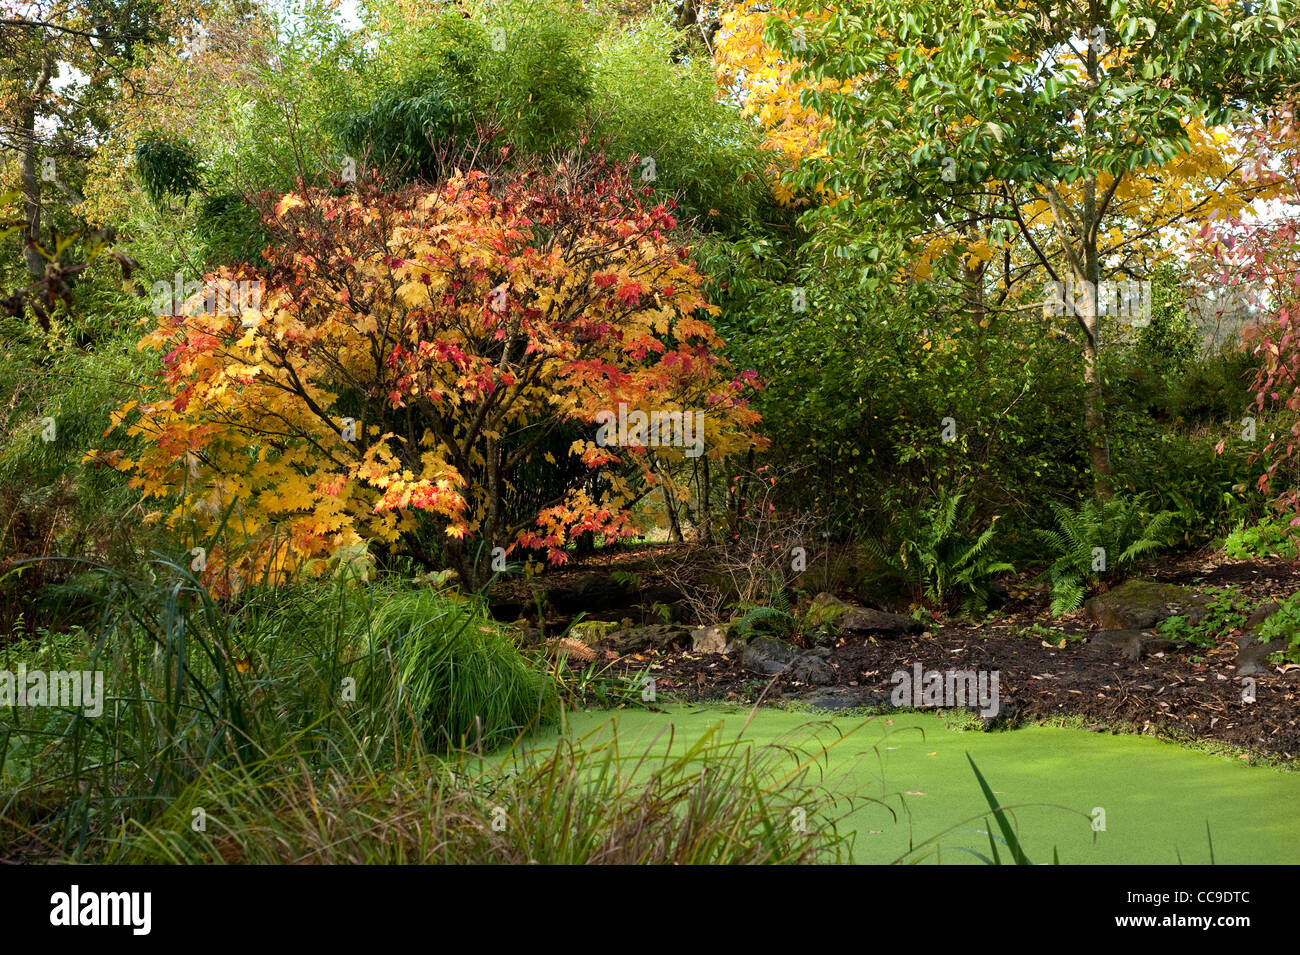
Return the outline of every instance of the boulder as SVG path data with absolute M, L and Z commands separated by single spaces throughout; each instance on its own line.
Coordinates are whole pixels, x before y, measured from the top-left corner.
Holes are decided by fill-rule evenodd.
M 771 675 L 783 672 L 786 666 L 801 655 L 801 651 L 792 645 L 771 637 L 759 636 L 748 642 L 741 656 L 741 665 L 752 672 Z
M 725 626 L 714 626 L 697 628 L 691 632 L 692 648 L 693 652 L 714 654 L 727 652 L 727 635 Z
M 825 661 L 831 652 L 825 648 L 805 652 L 792 645 L 771 637 L 761 636 L 750 640 L 741 655 L 741 664 L 745 669 L 766 675 L 783 674 L 793 681 L 811 685 L 826 685 L 834 682 L 834 669 Z
M 871 691 L 862 687 L 826 687 L 810 691 L 799 697 L 802 702 L 812 708 L 827 710 L 840 710 L 861 707 L 887 707 L 892 705 L 889 692 Z
M 1085 605 L 1086 613 L 1106 631 L 1142 630 L 1172 616 L 1182 616 L 1192 625 L 1204 618 L 1210 598 L 1187 587 L 1145 580 L 1134 579 L 1088 600 Z
M 820 657 L 812 654 L 803 654 L 793 661 L 785 668 L 785 674 L 790 679 L 797 682 L 810 685 L 827 685 L 834 682 L 834 671 L 828 663 Z
M 684 647 L 690 638 L 690 632 L 686 627 L 674 625 L 656 625 L 616 630 L 607 634 L 598 641 L 596 648 L 603 650 L 610 650 L 621 655 L 644 652 L 650 650 L 666 650 Z
M 1266 620 L 1281 609 L 1279 603 L 1271 602 L 1260 606 L 1250 615 L 1244 628 L 1246 632 L 1237 639 L 1238 651 L 1235 660 L 1235 664 L 1238 676 L 1249 676 L 1271 672 L 1268 658 L 1271 654 L 1285 650 L 1290 642 L 1283 637 L 1265 642 L 1259 638 L 1258 629 Z
M 847 604 L 828 592 L 822 592 L 815 596 L 804 616 L 805 624 L 813 629 L 824 628 L 837 632 L 853 634 L 895 634 L 921 632 L 924 628 L 923 624 L 911 617 Z
M 1282 605 L 1274 601 L 1263 604 L 1256 608 L 1249 616 L 1244 626 L 1244 630 L 1249 633 L 1257 633 L 1260 625 L 1280 610 Z
M 1089 635 L 1085 648 L 1094 652 L 1122 651 L 1127 659 L 1134 662 L 1158 652 L 1169 652 L 1176 648 L 1175 642 L 1166 638 L 1156 636 L 1153 632 L 1134 629 L 1119 629 L 1100 631 Z
M 1235 660 L 1237 676 L 1250 676 L 1272 672 L 1268 657 L 1272 654 L 1287 649 L 1290 642 L 1283 637 L 1266 642 L 1261 641 L 1256 633 L 1248 633 L 1239 637 L 1237 642 L 1238 650 Z

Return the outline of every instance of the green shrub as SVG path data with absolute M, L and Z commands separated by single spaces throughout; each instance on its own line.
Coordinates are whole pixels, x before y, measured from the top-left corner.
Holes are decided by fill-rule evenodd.
M 84 603 L 48 587 L 70 581 L 80 569 L 74 561 L 84 557 L 126 567 L 159 538 L 157 529 L 141 525 L 138 494 L 127 487 L 125 476 L 85 457 L 97 445 L 108 422 L 107 411 L 133 396 L 133 389 L 151 370 L 142 365 L 128 336 L 120 334 L 91 348 L 79 348 L 55 337 L 33 335 L 30 329 L 11 320 L 0 327 L 0 393 L 7 397 L 0 409 L 0 641 L 20 613 L 32 627 L 84 622 Z
M 149 197 L 156 205 L 174 197 L 185 200 L 201 187 L 204 169 L 197 147 L 185 140 L 170 134 L 155 133 L 143 137 L 136 147 L 134 156 L 136 173 Z
M 1180 646 L 1190 646 L 1202 648 L 1213 648 L 1230 635 L 1239 633 L 1248 619 L 1249 612 L 1237 588 L 1210 588 L 1206 593 L 1210 597 L 1204 617 L 1194 624 L 1181 615 L 1172 616 L 1157 624 L 1157 632 L 1162 636 L 1175 641 Z
M 1261 642 L 1270 642 L 1274 640 L 1282 640 L 1286 642 L 1284 649 L 1270 656 L 1270 661 L 1277 663 L 1287 662 L 1300 664 L 1300 592 L 1289 597 L 1280 604 L 1279 610 L 1266 619 L 1259 627 L 1258 635 Z
M 1052 506 L 1057 528 L 1036 532 L 1053 561 L 1040 577 L 1052 584 L 1051 612 L 1059 615 L 1076 609 L 1083 601 L 1091 585 L 1102 579 L 1117 579 L 1136 559 L 1165 547 L 1164 536 L 1173 515 L 1166 511 L 1152 514 L 1145 508 L 1145 496 L 1128 497 L 1117 495 L 1101 504 L 1089 499 L 1075 510 L 1057 503 Z
M 195 236 L 201 247 L 205 264 L 209 267 L 247 263 L 259 266 L 267 265 L 261 254 L 270 240 L 270 233 L 265 229 L 257 210 L 238 192 L 223 192 L 204 196 L 199 206 L 194 228 Z
M 441 172 L 439 146 L 449 146 L 456 130 L 456 107 L 446 90 L 441 87 L 436 76 L 420 76 L 408 81 L 399 89 L 381 92 L 365 109 L 339 114 L 331 120 L 342 145 L 359 162 L 386 168 L 407 176 L 432 178 Z
M 1300 550 L 1300 542 L 1288 518 L 1267 518 L 1249 526 L 1241 520 L 1227 536 L 1223 544 L 1223 551 L 1226 556 L 1235 559 L 1268 558 L 1281 558 L 1285 560 L 1296 560 Z
M 977 535 L 965 529 L 974 522 L 973 508 L 961 509 L 963 494 L 943 494 L 932 507 L 905 517 L 898 532 L 902 540 L 895 551 L 887 551 L 875 543 L 870 548 L 896 578 L 906 582 L 916 598 L 924 597 L 940 607 L 957 601 L 968 613 L 985 609 L 992 596 L 992 579 L 995 574 L 1014 571 L 1012 564 L 995 559 L 990 547 L 998 518 L 994 517 L 987 528 Z

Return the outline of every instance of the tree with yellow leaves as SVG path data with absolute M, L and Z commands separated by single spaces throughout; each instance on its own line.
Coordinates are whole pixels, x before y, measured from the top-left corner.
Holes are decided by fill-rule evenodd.
M 1105 4 L 1043 0 L 967 0 L 957 3 L 854 0 L 828 8 L 811 0 L 783 0 L 764 27 L 763 42 L 788 64 L 774 67 L 777 84 L 822 121 L 800 123 L 788 152 L 805 154 L 787 181 L 796 191 L 824 190 L 828 197 L 817 220 L 873 230 L 931 231 L 928 257 L 958 250 L 979 313 L 990 278 L 1002 272 L 998 299 L 1014 301 L 1019 278 L 1031 267 L 1079 293 L 1064 305 L 1081 338 L 1090 462 L 1098 493 L 1107 493 L 1110 474 L 1098 367 L 1101 319 L 1110 304 L 1096 294 L 1104 279 L 1142 278 L 1141 259 L 1190 217 L 1230 214 L 1259 193 L 1223 189 L 1235 170 L 1231 138 L 1218 128 L 1279 101 L 1300 70 L 1300 39 L 1285 29 L 1292 4 L 1240 4 L 1225 0 L 1157 0 Z M 797 141 L 801 129 L 816 134 L 817 147 Z
M 558 563 L 570 538 L 588 531 L 613 539 L 635 533 L 626 508 L 649 487 L 671 479 L 672 463 L 702 452 L 716 458 L 754 446 L 757 414 L 747 406 L 748 377 L 728 375 L 689 254 L 673 237 L 677 224 L 666 206 L 645 204 L 624 169 L 596 157 L 571 156 L 551 175 L 527 172 L 496 183 L 483 171 L 459 173 L 438 184 L 389 189 L 371 181 L 343 190 L 308 189 L 283 196 L 265 216 L 275 235 L 267 270 L 225 269 L 179 309 L 163 301 L 155 327 L 141 345 L 163 353 L 162 390 L 118 410 L 114 421 L 147 441 L 142 454 L 114 461 L 146 496 L 174 500 L 170 523 L 193 526 L 207 572 L 230 588 L 255 577 L 316 570 L 368 547 L 409 553 L 432 567 L 448 563 L 475 585 L 518 548 L 543 552 Z M 259 289 L 259 295 L 221 295 L 228 288 Z

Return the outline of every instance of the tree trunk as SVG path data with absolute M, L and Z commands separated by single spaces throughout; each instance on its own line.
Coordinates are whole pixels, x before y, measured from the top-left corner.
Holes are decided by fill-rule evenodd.
M 35 133 L 36 112 L 34 104 L 23 108 L 21 123 L 23 140 L 21 170 L 21 177 L 24 206 L 24 227 L 22 237 L 22 255 L 28 272 L 34 280 L 38 281 L 44 277 L 46 262 L 36 246 L 40 243 L 41 227 L 41 183 L 37 173 L 38 153 L 38 143 Z
M 1089 459 L 1094 485 L 1094 495 L 1100 502 L 1108 499 L 1113 492 L 1109 454 L 1106 446 L 1105 421 L 1102 409 L 1103 398 L 1099 360 L 1098 319 L 1095 313 L 1095 289 L 1089 296 L 1093 301 L 1094 314 L 1088 319 L 1091 335 L 1086 338 L 1084 345 L 1084 379 L 1085 383 L 1084 416 L 1089 445 Z
M 662 482 L 661 487 L 669 525 L 669 540 L 674 543 L 682 543 L 684 539 L 681 529 L 677 506 L 667 484 Z

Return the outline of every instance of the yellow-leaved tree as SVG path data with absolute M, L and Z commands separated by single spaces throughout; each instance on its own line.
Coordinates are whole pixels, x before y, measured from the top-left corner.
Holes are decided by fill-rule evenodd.
M 183 303 L 160 302 L 156 324 L 141 346 L 163 353 L 160 390 L 118 410 L 113 421 L 147 442 L 138 458 L 108 452 L 146 496 L 172 501 L 168 521 L 192 529 L 200 562 L 218 587 L 327 567 L 330 560 L 371 550 L 408 553 L 431 567 L 449 564 L 470 584 L 492 572 L 489 556 L 527 548 L 562 562 L 566 541 L 586 531 L 612 538 L 636 533 L 626 508 L 688 457 L 732 455 L 760 443 L 746 398 L 754 376 L 729 374 L 687 249 L 675 237 L 676 223 L 668 207 L 645 204 L 623 168 L 598 157 L 573 156 L 551 174 L 527 173 L 496 182 L 483 172 L 456 173 L 441 183 L 389 189 L 378 183 L 286 194 L 264 216 L 275 238 L 266 252 L 268 269 L 223 269 Z

